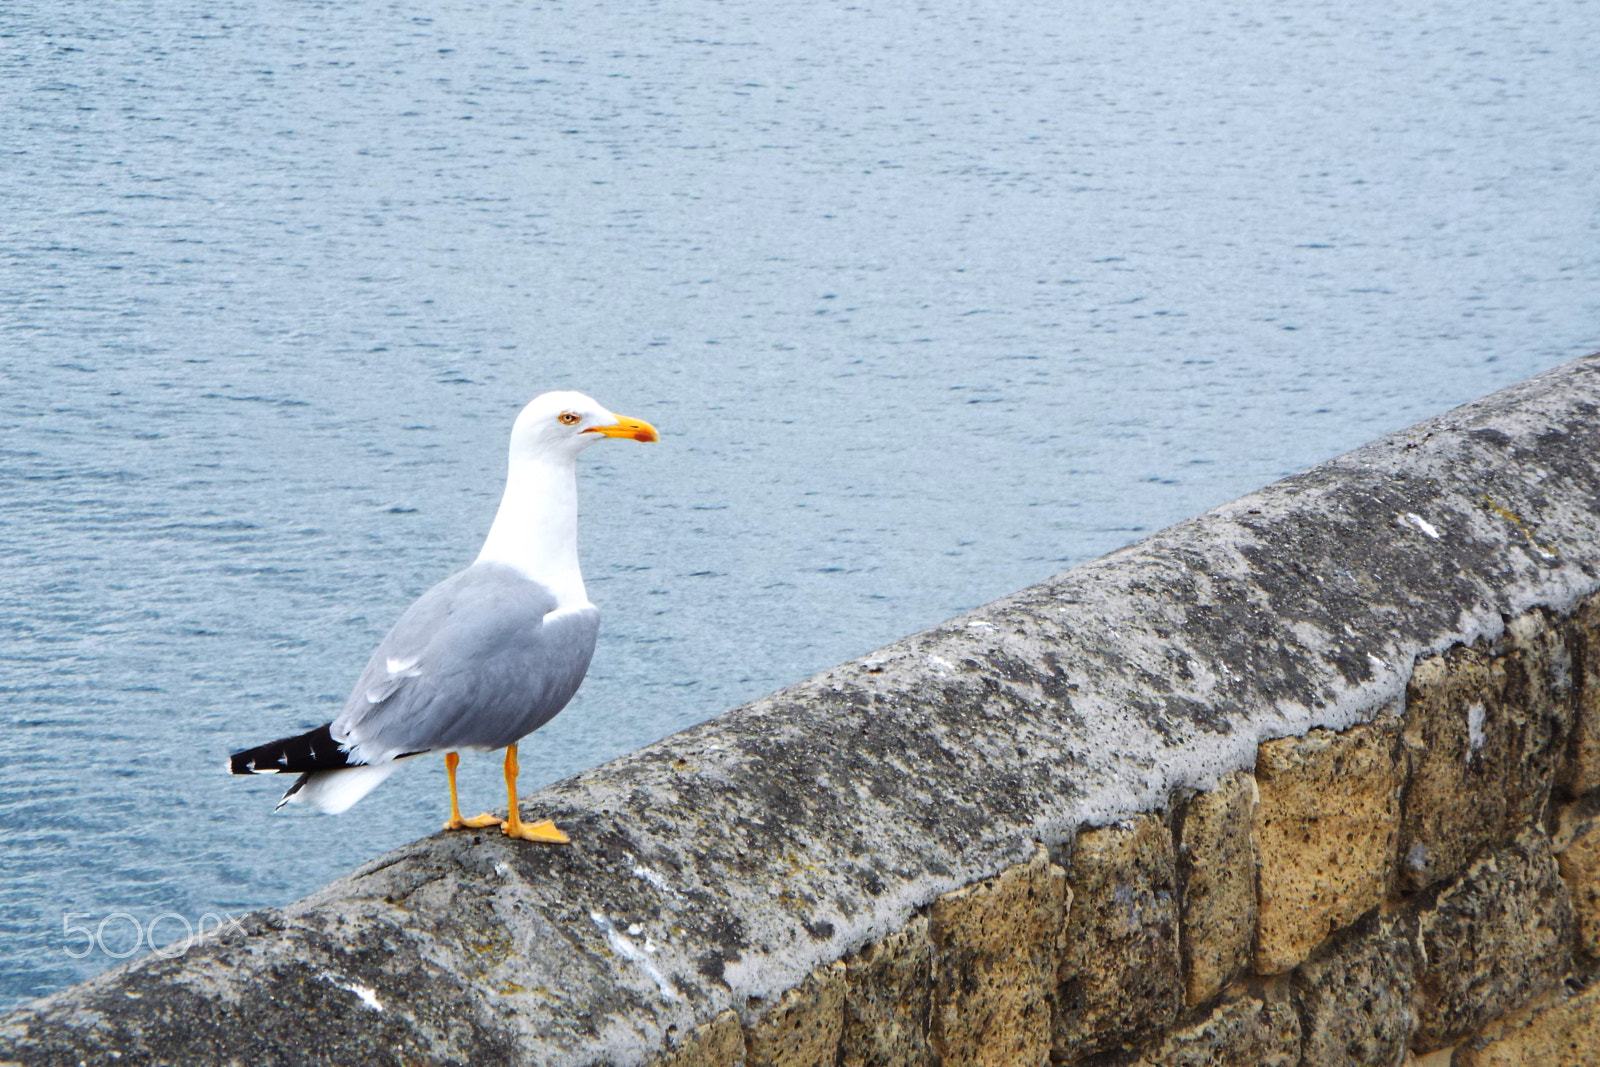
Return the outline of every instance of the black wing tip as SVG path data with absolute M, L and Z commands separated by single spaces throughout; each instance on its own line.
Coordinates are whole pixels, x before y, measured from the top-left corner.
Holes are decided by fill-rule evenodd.
M 274 806 L 274 812 L 281 810 L 286 804 L 290 803 L 292 797 L 304 787 L 312 776 L 311 771 L 301 774 Z
M 327 723 L 303 734 L 281 739 L 231 754 L 228 763 L 230 773 L 237 775 L 280 773 L 309 773 L 314 771 L 339 769 L 351 765 L 346 750 L 330 736 L 331 723 Z

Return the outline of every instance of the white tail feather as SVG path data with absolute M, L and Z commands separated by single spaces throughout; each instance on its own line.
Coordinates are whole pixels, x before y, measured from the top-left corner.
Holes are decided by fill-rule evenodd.
M 303 786 L 282 798 L 278 807 L 288 804 L 306 804 L 326 814 L 337 814 L 346 810 L 375 788 L 398 768 L 398 763 L 392 761 L 376 765 L 359 765 L 334 770 L 313 772 Z

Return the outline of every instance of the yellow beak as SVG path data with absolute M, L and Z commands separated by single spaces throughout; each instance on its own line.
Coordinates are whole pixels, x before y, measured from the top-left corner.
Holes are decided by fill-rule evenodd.
M 617 415 L 618 422 L 610 425 L 591 427 L 581 431 L 585 433 L 597 433 L 607 437 L 630 438 L 642 442 L 655 442 L 659 440 L 658 432 L 652 425 L 645 421 Z

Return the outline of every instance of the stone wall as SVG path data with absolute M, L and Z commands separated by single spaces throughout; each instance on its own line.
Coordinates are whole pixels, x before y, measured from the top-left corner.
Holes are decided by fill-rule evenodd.
M 1261 744 L 1253 770 L 1229 774 L 1211 791 L 1176 791 L 1161 809 L 1079 832 L 1074 841 L 937 899 L 901 931 L 815 973 L 803 988 L 744 1030 L 733 1011 L 699 1030 L 660 1063 L 699 1067 L 829 1067 L 1126 1063 L 1146 1067 L 1499 1064 L 1593 1067 L 1600 1059 L 1600 798 L 1594 736 L 1600 725 L 1600 596 L 1591 596 L 1566 618 L 1539 610 L 1514 618 L 1499 638 L 1460 645 L 1417 662 L 1404 695 L 1371 722 L 1337 732 L 1322 729 Z
M 211 936 L 177 959 L 143 959 L 0 1018 L 0 1063 L 816 1065 L 1595 1064 L 1600 1040 L 1600 622 L 1600 357 L 1589 357 L 1391 437 L 527 798 L 527 811 L 556 817 L 575 839 L 569 848 L 532 847 L 491 834 L 436 835 L 395 851 L 291 907 L 252 914 L 242 936 Z

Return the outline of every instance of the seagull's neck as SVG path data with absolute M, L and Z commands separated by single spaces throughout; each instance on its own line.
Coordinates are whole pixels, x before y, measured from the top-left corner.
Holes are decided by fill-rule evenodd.
M 511 462 L 503 498 L 477 561 L 506 564 L 553 591 L 560 609 L 588 604 L 579 565 L 577 545 L 577 504 L 575 462 L 570 456 L 550 459 L 518 459 Z

